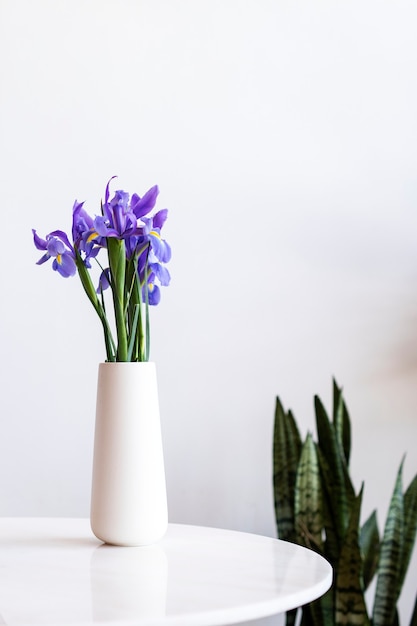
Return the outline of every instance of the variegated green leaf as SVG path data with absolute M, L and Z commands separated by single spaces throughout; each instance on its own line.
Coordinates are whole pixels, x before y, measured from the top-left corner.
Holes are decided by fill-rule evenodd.
M 340 447 L 343 451 L 345 457 L 346 465 L 349 466 L 351 446 L 351 429 L 349 413 L 343 398 L 342 389 L 338 387 L 336 382 L 333 378 L 333 422 L 335 429 L 338 442 Z
M 297 426 L 291 412 L 285 412 L 278 397 L 276 403 L 274 430 L 273 453 L 273 478 L 275 510 L 278 535 L 281 539 L 296 542 L 294 523 L 294 504 L 296 473 L 301 449 L 301 440 Z
M 339 541 L 343 540 L 348 524 L 350 513 L 350 507 L 355 496 L 353 487 L 351 482 L 343 452 L 342 454 L 338 443 L 334 426 L 330 421 L 320 400 L 316 395 L 315 402 L 316 420 L 319 446 L 330 468 L 331 478 L 331 484 L 325 486 L 329 496 L 330 504 L 335 527 Z
M 397 593 L 399 597 L 406 576 L 412 553 L 416 537 L 417 527 L 417 474 L 410 484 L 404 495 L 404 523 L 403 546 L 403 550 L 401 562 L 401 567 L 399 576 Z
M 376 511 L 373 511 L 372 513 L 363 525 L 360 534 L 360 546 L 362 555 L 363 567 L 363 576 L 364 588 L 367 589 L 375 574 L 377 569 L 379 557 L 379 545 L 380 541 L 376 515 Z
M 338 564 L 341 540 L 339 540 L 334 518 L 332 501 L 333 477 L 330 467 L 322 451 L 317 447 L 318 456 L 321 478 L 323 501 L 323 517 L 325 532 L 325 545 L 324 552 L 326 557 L 329 561 L 336 572 Z
M 321 479 L 319 469 L 316 447 L 314 442 L 310 433 L 309 433 L 302 448 L 296 479 L 295 498 L 295 525 L 297 534 L 298 542 L 319 552 L 323 552 L 323 533 L 324 527 L 323 523 Z
M 300 623 L 300 626 L 317 626 L 317 625 L 313 619 L 311 609 L 312 603 L 309 604 L 304 606 L 302 610 L 302 615 Z
M 298 608 L 291 610 L 286 613 L 285 624 L 285 626 L 295 626 L 297 618 L 298 612 Z
M 332 587 L 323 596 L 303 607 L 303 620 L 301 621 L 301 625 L 305 624 L 310 626 L 335 626 L 334 615 L 334 591 Z
M 401 573 L 401 561 L 403 550 L 404 512 L 404 500 L 402 490 L 402 463 L 397 475 L 397 477 L 393 494 L 390 503 L 383 538 L 381 543 L 377 582 L 373 612 L 373 626 L 392 626 L 394 621 L 398 596 L 398 583 Z
M 359 541 L 359 524 L 362 496 L 362 489 L 360 493 L 354 501 L 346 534 L 341 550 L 338 571 L 335 583 L 336 584 L 335 605 L 335 622 L 337 626 L 368 626 L 369 622 L 364 595 L 364 589 L 362 575 L 362 565 Z

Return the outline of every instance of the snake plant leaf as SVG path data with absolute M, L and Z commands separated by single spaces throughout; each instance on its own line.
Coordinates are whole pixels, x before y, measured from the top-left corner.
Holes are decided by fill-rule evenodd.
M 334 426 L 330 421 L 319 397 L 315 395 L 314 404 L 315 402 L 316 421 L 319 446 L 330 467 L 331 477 L 331 484 L 325 485 L 329 494 L 331 507 L 331 512 L 335 522 L 335 527 L 339 541 L 343 540 L 348 524 L 350 513 L 350 508 L 355 495 L 353 487 L 348 471 L 343 451 L 338 442 Z
M 403 552 L 400 567 L 400 571 L 398 583 L 398 597 L 402 588 L 410 561 L 416 537 L 417 527 L 417 474 L 410 484 L 404 495 L 404 523 L 403 546 Z
M 335 600 L 335 622 L 336 626 L 369 626 L 369 620 L 366 607 L 364 595 L 364 589 L 362 577 L 362 565 L 359 541 L 359 524 L 363 487 L 354 501 L 346 534 L 341 550 L 340 555 L 338 572 L 335 582 L 336 587 Z
M 302 615 L 300 623 L 300 626 L 317 626 L 317 625 L 313 618 L 312 613 L 312 603 L 309 604 L 304 606 L 302 611 Z
M 333 608 L 334 604 L 333 599 L 333 590 L 332 588 L 320 598 L 302 607 L 302 619 L 299 626 L 335 626 L 334 617 L 334 612 Z
M 334 626 L 333 610 L 326 615 L 323 603 L 323 597 L 318 600 L 315 600 L 304 606 L 303 607 L 303 617 L 300 626 Z
M 294 418 L 290 410 L 286 413 L 279 398 L 276 398 L 273 449 L 273 482 L 276 520 L 278 535 L 280 539 L 296 542 L 296 536 L 294 522 L 294 505 L 296 474 L 301 450 L 301 438 Z
M 334 485 L 332 472 L 326 458 L 318 446 L 317 453 L 319 462 L 322 490 L 322 495 L 323 519 L 325 531 L 325 544 L 324 553 L 326 557 L 330 562 L 335 572 L 337 569 L 341 542 L 338 535 L 333 512 L 334 505 L 332 504 L 333 496 L 333 491 Z
M 285 621 L 285 626 L 295 626 L 297 618 L 298 610 L 298 608 L 297 608 L 287 611 Z
M 311 433 L 309 433 L 302 448 L 296 477 L 295 498 L 295 526 L 297 534 L 297 542 L 319 552 L 323 552 L 323 533 L 324 529 L 322 505 L 322 492 L 318 458 L 315 444 L 312 437 Z
M 373 626 L 392 626 L 395 619 L 396 605 L 398 597 L 398 584 L 401 574 L 401 561 L 403 552 L 404 512 L 404 499 L 402 489 L 402 462 L 397 475 L 393 494 L 390 503 L 382 541 L 380 549 L 380 556 L 373 612 Z
M 375 509 L 362 526 L 359 541 L 362 555 L 363 567 L 363 577 L 365 591 L 373 579 L 377 569 L 379 557 L 379 550 L 380 540 L 376 513 Z
M 408 626 L 417 626 L 417 595 L 416 598 L 413 611 L 411 618 L 410 625 Z
M 351 447 L 351 426 L 349 414 L 343 397 L 342 389 L 336 383 L 335 379 L 333 379 L 333 423 L 336 431 L 336 435 L 340 446 L 344 453 L 347 467 L 349 466 Z

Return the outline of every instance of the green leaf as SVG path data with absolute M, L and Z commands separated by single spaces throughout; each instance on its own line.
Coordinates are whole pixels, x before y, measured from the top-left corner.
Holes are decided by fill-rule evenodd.
M 323 509 L 323 516 L 325 531 L 325 545 L 324 554 L 331 564 L 334 569 L 336 575 L 338 565 L 341 541 L 338 536 L 336 525 L 336 521 L 334 517 L 332 501 L 333 495 L 333 475 L 326 459 L 320 448 L 317 448 L 320 471 L 322 477 Z
M 133 350 L 134 350 L 136 339 L 140 309 L 140 305 L 135 305 L 134 315 L 132 323 L 130 330 L 130 338 L 129 342 L 127 359 L 129 362 L 132 361 Z
M 323 536 L 324 526 L 323 521 L 321 480 L 317 455 L 316 446 L 309 432 L 302 448 L 296 479 L 295 496 L 295 526 L 299 543 L 320 552 L 323 552 Z
M 300 623 L 300 626 L 317 626 L 314 621 L 312 615 L 311 607 L 312 603 L 310 603 L 302 607 L 302 615 Z
M 363 578 L 365 590 L 367 589 L 375 574 L 377 569 L 379 557 L 379 547 L 380 541 L 376 515 L 376 511 L 373 511 L 362 527 L 360 535 L 360 546 L 362 554 L 363 568 Z
M 351 429 L 349 413 L 348 413 L 346 405 L 343 398 L 342 389 L 338 387 L 336 382 L 333 378 L 333 423 L 335 427 L 336 435 L 340 447 L 343 451 L 345 456 L 346 465 L 349 466 L 351 447 Z
M 301 440 L 299 432 L 291 412 L 285 412 L 279 398 L 276 398 L 273 447 L 273 478 L 275 509 L 278 536 L 282 539 L 296 542 L 296 535 L 294 525 L 294 500 L 296 476 L 301 447 Z
M 85 265 L 81 257 L 77 248 L 75 248 L 75 260 L 79 277 L 84 290 L 100 319 L 102 323 L 105 341 L 106 351 L 108 361 L 114 361 L 116 357 L 115 358 L 116 349 L 109 324 L 106 315 L 104 306 L 98 298 L 88 270 Z
M 145 362 L 149 360 L 150 350 L 150 323 L 149 306 L 148 293 L 146 292 L 145 315 L 145 335 L 146 339 L 145 342 L 146 348 L 144 358 Z
M 116 239 L 115 237 L 107 237 L 107 246 L 109 263 L 111 278 L 111 287 L 113 299 L 118 344 L 117 347 L 117 361 L 127 361 L 128 346 L 125 304 L 124 302 L 125 294 L 126 256 L 125 244 L 123 240 Z
M 317 431 L 320 449 L 328 464 L 330 469 L 330 475 L 326 478 L 331 480 L 325 487 L 329 496 L 329 501 L 331 508 L 331 513 L 334 520 L 334 525 L 339 542 L 343 540 L 348 524 L 351 504 L 355 496 L 354 490 L 349 476 L 344 453 L 338 442 L 334 426 L 330 421 L 324 408 L 318 396 L 315 396 L 315 404 Z
M 359 541 L 359 523 L 363 488 L 355 500 L 353 504 L 346 536 L 341 549 L 337 576 L 335 582 L 336 587 L 335 602 L 335 622 L 337 626 L 368 626 L 369 622 L 364 595 L 364 589 L 362 577 L 362 562 Z
M 381 543 L 379 565 L 373 612 L 373 626 L 392 626 L 395 619 L 396 605 L 398 598 L 398 585 L 401 574 L 401 562 L 403 551 L 404 513 L 404 500 L 402 490 L 402 463 L 398 472 L 393 494 L 390 503 L 383 538 Z
M 295 626 L 298 610 L 298 608 L 294 609 L 286 612 L 285 625 L 286 626 Z
M 404 522 L 403 545 L 403 549 L 397 591 L 399 596 L 406 576 L 412 553 L 416 537 L 417 527 L 417 474 L 410 484 L 404 495 Z
M 303 607 L 303 618 L 300 626 L 335 626 L 334 617 L 334 611 L 333 590 L 332 588 L 320 598 L 308 604 Z

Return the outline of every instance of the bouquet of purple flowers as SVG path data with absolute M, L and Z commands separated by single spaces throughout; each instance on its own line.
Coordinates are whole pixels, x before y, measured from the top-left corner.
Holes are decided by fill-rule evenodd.
M 135 193 L 131 195 L 119 189 L 110 200 L 109 185 L 114 176 L 106 186 L 104 203 L 101 203 L 101 214 L 92 218 L 83 208 L 84 203 L 75 201 L 73 209 L 72 244 L 66 233 L 60 230 L 52 231 L 42 240 L 33 229 L 35 247 L 45 252 L 36 264 L 42 264 L 52 258 L 52 268 L 65 278 L 78 274 L 85 291 L 101 321 L 104 333 L 107 361 L 149 361 L 149 305 L 157 305 L 160 300 L 160 286 L 167 286 L 170 281 L 170 275 L 165 265 L 171 259 L 171 249 L 167 242 L 161 238 L 161 229 L 167 217 L 168 209 L 163 209 L 150 216 L 150 212 L 154 209 L 159 191 L 157 186 L 152 187 L 141 197 Z M 116 339 L 106 312 L 104 292 L 109 288 L 112 294 L 114 323 L 116 330 Z M 99 268 L 98 286 L 94 286 L 91 274 L 92 262 L 97 263 Z M 107 262 L 101 262 L 99 255 L 102 250 L 106 251 Z

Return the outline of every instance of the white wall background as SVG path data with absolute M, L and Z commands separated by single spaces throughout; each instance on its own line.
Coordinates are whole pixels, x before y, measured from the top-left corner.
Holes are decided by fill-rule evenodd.
M 88 516 L 97 363 L 104 358 L 100 327 L 76 279 L 64 280 L 45 266 L 34 265 L 39 256 L 31 241 L 32 226 L 43 235 L 58 227 L 69 231 L 73 199 L 84 200 L 91 213 L 97 213 L 107 179 L 117 173 L 119 187 L 140 194 L 157 182 L 161 190 L 159 207 L 171 210 L 165 233 L 173 248 L 172 280 L 152 318 L 153 356 L 158 368 L 171 521 L 219 526 L 275 535 L 271 485 L 271 448 L 275 395 L 294 411 L 303 431 L 313 427 L 313 394 L 318 393 L 330 408 L 332 375 L 343 385 L 353 421 L 353 474 L 366 483 L 364 515 L 377 506 L 382 527 L 397 468 L 406 451 L 405 484 L 416 473 L 417 395 L 417 163 L 416 4 L 410 1 L 256 0 L 0 0 L 1 131 L 1 274 L 0 515 Z M 416 561 L 414 557 L 401 602 L 402 623 L 407 625 L 415 595 Z

